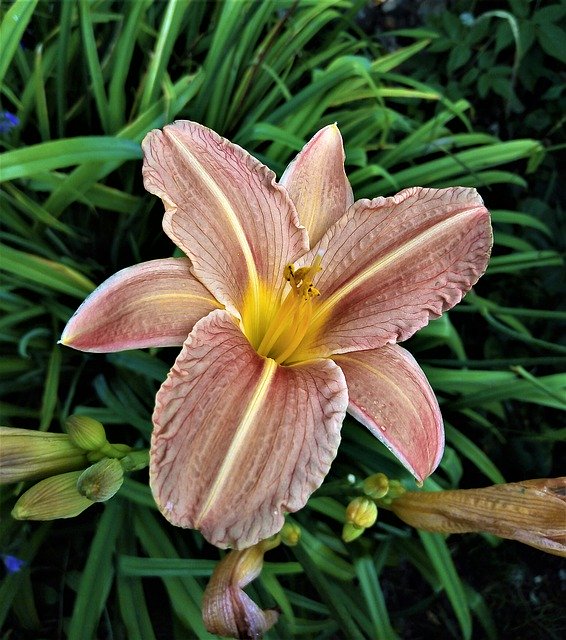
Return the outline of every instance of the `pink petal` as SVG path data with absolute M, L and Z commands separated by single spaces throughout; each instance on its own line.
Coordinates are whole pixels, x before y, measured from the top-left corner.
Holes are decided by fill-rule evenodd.
M 163 514 L 174 525 L 199 529 L 210 542 L 221 547 L 245 548 L 277 532 L 283 525 L 285 513 L 299 510 L 324 478 L 337 451 L 341 425 L 347 406 L 347 390 L 342 372 L 331 360 L 320 360 L 293 367 L 284 367 L 258 355 L 251 347 L 230 315 L 224 311 L 215 311 L 195 325 L 167 379 L 157 394 L 150 458 L 150 483 L 156 501 Z
M 86 352 L 108 352 L 147 347 L 181 346 L 197 320 L 220 306 L 206 288 L 192 275 L 190 261 L 185 258 L 171 258 L 145 262 L 119 271 L 103 283 L 85 300 L 66 325 L 60 341 L 64 345 Z
M 427 189 L 417 187 L 404 190 L 394 197 L 357 201 L 347 213 L 298 264 L 309 264 L 317 253 L 322 255 L 322 272 L 314 284 L 321 293 L 312 322 L 314 331 L 310 344 L 304 345 L 301 357 L 312 357 L 380 347 L 386 344 L 406 340 L 427 323 L 455 305 L 480 277 L 487 266 L 492 240 L 489 214 L 476 190 L 467 188 Z
M 285 189 L 275 183 L 275 175 L 241 148 L 231 143 L 204 126 L 187 121 L 179 121 L 162 129 L 150 132 L 142 143 L 145 155 L 143 171 L 145 188 L 163 199 L 166 211 L 163 224 L 165 232 L 191 259 L 196 276 L 230 312 L 238 316 L 246 295 L 257 301 L 262 284 L 270 288 L 281 287 L 284 267 L 308 248 L 307 233 L 299 225 L 297 213 Z
M 301 222 L 308 232 L 311 245 L 317 243 L 328 229 L 344 214 L 354 201 L 351 187 L 344 170 L 345 157 L 342 140 L 338 127 L 334 124 L 323 128 L 312 138 L 286 169 L 280 181 L 287 190 L 297 209 Z
M 349 395 L 349 413 L 368 428 L 400 461 L 418 480 L 423 480 L 431 474 L 440 462 L 444 447 L 444 434 L 442 418 L 436 397 L 422 370 L 409 352 L 397 345 L 388 345 L 382 348 L 366 351 L 359 351 L 333 357 L 342 370 L 346 378 Z

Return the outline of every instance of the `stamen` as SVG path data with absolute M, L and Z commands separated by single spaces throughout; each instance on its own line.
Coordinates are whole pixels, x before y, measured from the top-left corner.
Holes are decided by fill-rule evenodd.
M 319 290 L 312 284 L 316 275 L 321 269 L 321 255 L 316 255 L 311 266 L 306 266 L 295 269 L 294 264 L 287 264 L 283 271 L 284 285 L 275 297 L 277 308 L 271 307 L 271 317 L 267 322 L 264 333 L 256 348 L 259 355 L 273 359 L 278 363 L 284 363 L 298 348 L 308 331 L 313 314 L 312 299 L 320 295 Z

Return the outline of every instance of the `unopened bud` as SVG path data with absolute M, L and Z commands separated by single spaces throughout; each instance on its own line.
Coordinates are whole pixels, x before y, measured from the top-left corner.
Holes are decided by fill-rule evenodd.
M 85 453 L 72 442 L 67 434 L 58 434 L 18 428 L 0 427 L 0 484 L 18 482 L 24 480 L 32 480 L 59 473 L 84 468 L 87 463 Z
M 281 542 L 287 546 L 296 546 L 300 540 L 301 534 L 301 529 L 296 523 L 286 522 L 280 532 Z
M 34 485 L 19 498 L 12 511 L 12 516 L 19 520 L 48 520 L 75 517 L 94 503 L 84 496 L 80 494 L 77 488 L 77 481 L 82 472 L 77 470 L 47 478 Z
M 103 425 L 98 421 L 86 416 L 72 415 L 66 421 L 65 426 L 70 438 L 75 445 L 86 451 L 95 451 L 103 447 L 107 442 L 105 431 Z
M 356 526 L 356 527 L 367 528 L 373 525 L 377 519 L 378 511 L 376 504 L 370 499 L 364 496 L 353 499 L 348 505 L 346 509 L 346 521 Z
M 403 495 L 406 491 L 405 487 L 402 485 L 400 481 L 396 480 L 389 480 L 389 489 L 387 494 L 387 498 L 394 500 L 399 497 Z
M 342 540 L 347 543 L 351 542 L 361 536 L 366 529 L 363 527 L 358 527 L 351 523 L 348 522 L 344 524 L 342 534 Z
M 112 498 L 120 488 L 123 482 L 124 476 L 123 468 L 119 460 L 112 458 L 105 458 L 83 471 L 77 481 L 77 488 L 80 493 L 91 501 L 98 502 L 102 502 Z
M 373 499 L 379 499 L 383 497 L 388 493 L 389 487 L 389 479 L 384 473 L 376 473 L 366 478 L 363 482 L 363 490 L 365 494 Z

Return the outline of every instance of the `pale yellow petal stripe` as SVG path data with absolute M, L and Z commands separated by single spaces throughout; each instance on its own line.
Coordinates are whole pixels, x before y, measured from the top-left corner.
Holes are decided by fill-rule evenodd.
M 431 227 L 413 239 L 403 244 L 380 259 L 372 263 L 352 278 L 346 282 L 329 297 L 321 303 L 313 317 L 313 324 L 320 318 L 325 318 L 337 304 L 354 291 L 362 286 L 393 263 L 401 260 L 404 256 L 418 253 L 418 246 L 424 246 L 436 236 L 441 236 L 451 227 L 458 228 L 460 223 L 470 216 L 470 211 L 463 211 Z
M 247 436 L 254 427 L 254 420 L 265 401 L 278 365 L 274 360 L 268 358 L 264 360 L 264 367 L 252 397 L 240 422 L 220 469 L 210 490 L 205 502 L 201 508 L 198 521 L 194 524 L 197 528 L 211 507 L 218 498 L 226 482 L 231 481 L 238 477 L 238 469 L 234 469 L 234 463 L 239 457 L 239 453 L 243 446 L 247 446 L 246 441 Z
M 254 299 L 258 299 L 259 289 L 259 280 L 253 255 L 243 228 L 235 212 L 225 194 L 211 177 L 209 173 L 201 164 L 176 132 L 174 128 L 170 127 L 168 131 L 169 137 L 178 149 L 185 157 L 217 202 L 226 215 L 226 219 L 234 233 L 240 247 L 241 247 L 249 278 L 249 284 L 252 289 Z

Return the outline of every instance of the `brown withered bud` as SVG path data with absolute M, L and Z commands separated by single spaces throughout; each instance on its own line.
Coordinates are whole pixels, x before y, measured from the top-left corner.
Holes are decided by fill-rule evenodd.
M 523 482 L 495 485 L 480 489 L 456 490 L 433 492 L 407 492 L 393 501 L 389 508 L 402 520 L 415 528 L 445 533 L 486 532 L 504 538 L 513 539 L 551 554 L 566 557 L 566 476 L 561 478 L 528 480 Z
M 247 549 L 230 551 L 217 565 L 205 590 L 202 604 L 203 620 L 208 631 L 221 636 L 250 640 L 257 640 L 277 622 L 279 614 L 276 610 L 263 610 L 242 590 L 261 573 L 264 553 L 280 544 L 279 535 L 262 541 Z

